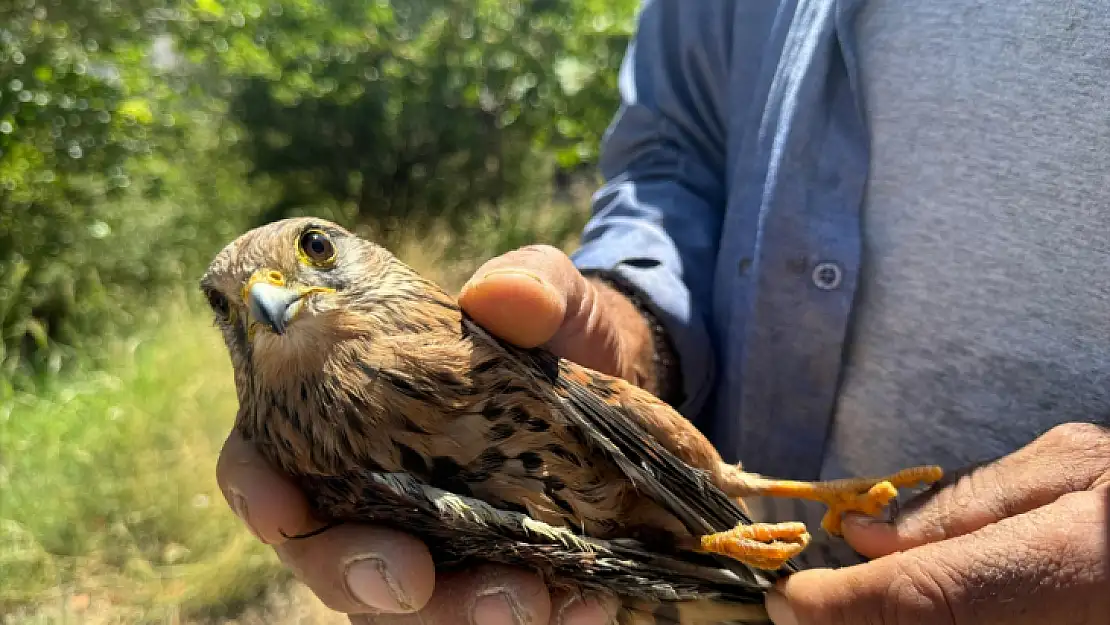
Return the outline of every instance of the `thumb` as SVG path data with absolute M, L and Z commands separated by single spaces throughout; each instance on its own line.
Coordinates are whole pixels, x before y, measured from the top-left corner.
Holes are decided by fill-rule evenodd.
M 487 261 L 461 289 L 458 299 L 463 310 L 488 331 L 507 341 L 525 348 L 544 346 L 562 357 L 603 373 L 621 375 L 619 329 L 605 310 L 596 285 L 581 274 L 567 255 L 557 248 L 544 245 L 522 247 Z

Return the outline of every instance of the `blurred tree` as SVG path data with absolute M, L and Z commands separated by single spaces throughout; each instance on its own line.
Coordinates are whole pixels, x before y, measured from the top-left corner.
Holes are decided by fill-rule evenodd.
M 592 165 L 599 140 L 617 105 L 616 75 L 634 20 L 636 0 L 0 0 L 0 373 L 7 377 L 26 364 L 32 371 L 57 370 L 78 348 L 95 356 L 99 341 L 155 307 L 166 290 L 193 286 L 197 273 L 220 245 L 251 224 L 309 210 L 352 225 L 371 222 L 379 230 L 422 228 L 434 219 L 462 228 L 475 215 L 496 221 L 523 191 L 550 184 L 549 162 L 570 170 Z
M 150 53 L 171 14 L 156 0 L 0 0 L 0 371 L 10 377 L 21 364 L 38 371 L 58 369 L 78 343 L 94 354 L 100 338 L 128 325 L 134 313 L 168 288 L 175 287 L 211 253 L 211 247 L 249 223 L 262 196 L 244 188 L 245 168 L 229 147 L 231 135 L 218 125 L 219 101 L 190 92 L 188 77 L 157 67 Z
M 515 196 L 526 185 L 549 182 L 538 177 L 543 159 L 553 155 L 566 168 L 592 162 L 600 136 L 617 106 L 616 71 L 627 44 L 637 5 L 636 0 L 333 0 L 329 2 L 229 0 L 220 4 L 199 1 L 194 16 L 199 27 L 183 40 L 191 61 L 206 64 L 211 75 L 237 81 L 232 111 L 247 132 L 247 144 L 255 172 L 280 180 L 284 196 L 266 217 L 275 219 L 298 207 L 329 201 L 350 204 L 359 219 L 388 223 L 402 218 L 408 227 L 419 227 L 422 220 L 446 218 L 460 227 L 478 209 Z

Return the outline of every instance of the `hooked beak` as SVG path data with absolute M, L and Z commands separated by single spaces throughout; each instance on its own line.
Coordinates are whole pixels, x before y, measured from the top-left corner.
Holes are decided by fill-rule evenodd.
M 244 289 L 243 296 L 251 317 L 252 323 L 262 323 L 276 334 L 282 335 L 301 310 L 304 298 L 314 293 L 334 291 L 323 287 L 313 287 L 291 288 L 286 286 L 284 278 L 279 271 L 265 270 L 254 274 Z
M 301 300 L 301 296 L 297 291 L 265 282 L 258 282 L 251 287 L 248 294 L 248 303 L 251 316 L 255 321 L 265 324 L 274 332 L 279 335 L 283 334 L 288 324 L 292 319 L 298 307 L 293 306 Z

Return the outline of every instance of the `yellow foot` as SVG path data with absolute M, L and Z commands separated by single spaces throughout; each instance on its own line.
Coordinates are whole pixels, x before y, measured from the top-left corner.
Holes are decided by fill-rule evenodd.
M 878 517 L 882 511 L 897 495 L 897 489 L 890 480 L 885 480 L 874 484 L 867 492 L 859 493 L 851 491 L 837 492 L 830 492 L 828 498 L 822 500 L 828 505 L 828 509 L 822 519 L 821 527 L 831 534 L 839 536 L 842 532 L 842 523 L 843 515 L 848 512 L 860 512 L 869 516 Z
M 834 535 L 841 535 L 843 514 L 847 512 L 860 512 L 873 517 L 878 516 L 888 503 L 896 497 L 898 488 L 907 488 L 919 484 L 931 484 L 942 478 L 943 470 L 935 466 L 923 466 L 905 469 L 889 476 L 878 478 L 853 478 L 816 483 L 770 480 L 759 486 L 760 494 L 770 496 L 808 499 L 826 503 L 828 509 L 822 520 L 822 528 Z
M 804 524 L 799 522 L 787 522 L 775 524 L 760 523 L 749 525 L 740 525 L 728 531 L 702 536 L 700 540 L 700 547 L 702 551 L 730 557 L 757 568 L 772 570 L 778 569 L 788 560 L 804 550 L 810 541 L 810 536 Z

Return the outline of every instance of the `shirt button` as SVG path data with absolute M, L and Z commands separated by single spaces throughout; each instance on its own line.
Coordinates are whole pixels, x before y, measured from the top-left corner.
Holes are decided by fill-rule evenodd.
M 815 267 L 812 273 L 812 278 L 814 285 L 823 290 L 834 290 L 839 287 L 842 281 L 843 274 L 842 270 L 838 264 L 833 262 L 822 262 Z

